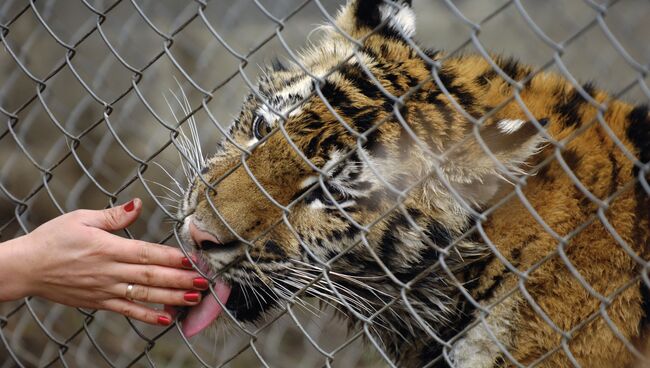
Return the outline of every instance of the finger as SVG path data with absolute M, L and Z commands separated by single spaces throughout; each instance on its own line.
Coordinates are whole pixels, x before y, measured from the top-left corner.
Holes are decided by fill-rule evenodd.
M 119 313 L 123 315 L 149 324 L 166 326 L 172 324 L 172 317 L 166 312 L 157 310 L 123 299 L 110 299 L 103 302 L 103 309 L 104 309 Z
M 111 234 L 111 245 L 110 250 L 117 261 L 134 264 L 140 264 L 155 265 L 179 268 L 191 268 L 191 264 L 180 249 L 153 243 L 150 243 L 138 240 L 128 239 Z
M 94 227 L 108 231 L 115 231 L 123 229 L 133 223 L 137 218 L 141 212 L 142 204 L 141 199 L 136 198 L 123 205 L 103 210 L 83 210 L 83 223 L 89 226 Z
M 117 296 L 127 297 L 131 299 L 139 302 L 161 304 L 183 306 L 189 306 L 196 305 L 201 299 L 201 293 L 197 291 L 192 291 L 173 289 L 160 288 L 134 284 L 131 292 L 127 293 L 128 284 L 117 284 L 113 289 L 113 294 Z
M 184 270 L 160 266 L 150 265 L 120 264 L 114 271 L 119 275 L 118 280 L 127 283 L 131 283 L 150 286 L 177 289 L 194 290 L 204 290 L 208 288 L 208 280 L 202 277 L 194 271 Z

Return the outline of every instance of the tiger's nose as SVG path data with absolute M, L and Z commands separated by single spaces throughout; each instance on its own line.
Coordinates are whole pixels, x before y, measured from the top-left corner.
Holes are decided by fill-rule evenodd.
M 192 239 L 196 245 L 198 249 L 207 251 L 219 249 L 221 245 L 221 243 L 216 237 L 209 233 L 205 231 L 198 229 L 194 223 L 190 221 L 189 226 L 189 232 Z

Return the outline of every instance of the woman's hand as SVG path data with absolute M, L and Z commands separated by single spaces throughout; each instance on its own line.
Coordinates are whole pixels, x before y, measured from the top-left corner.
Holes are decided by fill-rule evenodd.
M 201 297 L 200 291 L 208 288 L 208 282 L 191 269 L 191 264 L 179 249 L 124 238 L 109 233 L 126 227 L 135 221 L 141 211 L 141 200 L 135 199 L 125 205 L 101 211 L 79 210 L 63 215 L 44 224 L 25 236 L 0 244 L 0 301 L 16 299 L 30 295 L 45 298 L 68 306 L 110 310 L 141 321 L 153 324 L 167 325 L 171 323 L 171 317 L 168 312 L 155 310 L 133 301 L 174 305 L 196 305 Z M 134 285 L 129 295 L 135 301 L 127 300 L 127 288 L 130 283 Z

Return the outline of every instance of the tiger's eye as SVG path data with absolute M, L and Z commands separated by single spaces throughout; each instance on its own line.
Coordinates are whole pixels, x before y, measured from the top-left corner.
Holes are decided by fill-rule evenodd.
M 256 139 L 261 139 L 265 136 L 270 132 L 270 129 L 268 124 L 265 119 L 260 116 L 256 116 L 253 121 L 252 130 L 253 128 L 253 133 Z

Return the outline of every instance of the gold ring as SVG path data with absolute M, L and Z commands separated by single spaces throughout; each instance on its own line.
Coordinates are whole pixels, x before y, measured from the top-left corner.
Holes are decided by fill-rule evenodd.
M 134 288 L 134 284 L 130 283 L 127 286 L 125 296 L 127 300 L 132 301 L 133 301 L 131 294 L 132 293 Z

